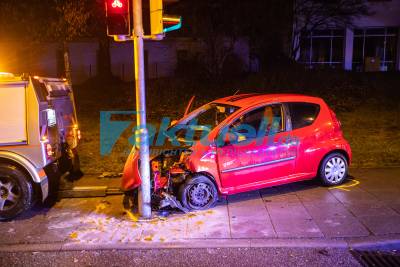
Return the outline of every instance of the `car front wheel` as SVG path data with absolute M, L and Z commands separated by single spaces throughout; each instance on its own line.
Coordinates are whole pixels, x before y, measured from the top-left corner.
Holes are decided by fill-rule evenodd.
M 23 172 L 15 166 L 8 164 L 0 163 L 0 220 L 8 220 L 13 218 L 25 211 L 29 209 L 33 205 L 34 197 L 34 190 L 32 185 L 29 181 L 24 172 Z
M 338 185 L 344 182 L 348 175 L 348 163 L 346 158 L 342 154 L 338 153 L 332 153 L 325 158 L 322 163 L 319 172 L 321 180 L 323 184 L 329 186 Z
M 179 197 L 183 206 L 189 210 L 204 210 L 210 208 L 214 206 L 218 200 L 218 193 L 217 189 L 215 185 L 207 176 L 201 175 L 195 175 L 187 180 L 180 188 Z

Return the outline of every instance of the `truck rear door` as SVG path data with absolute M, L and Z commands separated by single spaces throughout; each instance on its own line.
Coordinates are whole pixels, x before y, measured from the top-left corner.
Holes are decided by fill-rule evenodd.
M 0 83 L 0 146 L 22 144 L 26 144 L 28 139 L 27 133 L 26 112 L 26 92 L 27 82 L 12 82 L 8 83 Z

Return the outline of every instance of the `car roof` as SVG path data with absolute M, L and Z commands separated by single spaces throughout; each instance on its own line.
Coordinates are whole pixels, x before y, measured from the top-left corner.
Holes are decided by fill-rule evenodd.
M 324 101 L 320 98 L 311 96 L 309 96 L 298 94 L 242 94 L 238 95 L 234 95 L 218 99 L 212 102 L 223 104 L 226 104 L 241 107 L 252 106 L 264 103 L 283 102 L 301 102 L 320 103 Z

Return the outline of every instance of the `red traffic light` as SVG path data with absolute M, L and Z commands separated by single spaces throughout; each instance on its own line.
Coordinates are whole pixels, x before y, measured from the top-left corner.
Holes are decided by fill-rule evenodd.
M 129 5 L 128 0 L 107 0 L 107 13 L 110 14 L 124 14 L 129 13 Z
M 129 0 L 106 0 L 106 4 L 107 26 L 107 34 L 110 36 L 131 36 L 130 25 L 130 9 Z

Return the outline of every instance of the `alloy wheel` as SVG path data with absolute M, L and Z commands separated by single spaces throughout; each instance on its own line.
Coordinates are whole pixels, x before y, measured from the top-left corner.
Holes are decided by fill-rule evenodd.
M 346 174 L 346 166 L 345 162 L 342 158 L 338 157 L 332 157 L 326 164 L 324 169 L 325 173 L 325 176 L 328 181 L 332 183 L 338 183 L 344 179 Z
M 16 183 L 16 182 L 11 179 L 7 177 L 0 177 L 0 211 L 6 211 L 11 209 L 19 202 L 20 198 L 20 191 L 19 187 Z

